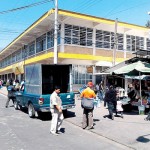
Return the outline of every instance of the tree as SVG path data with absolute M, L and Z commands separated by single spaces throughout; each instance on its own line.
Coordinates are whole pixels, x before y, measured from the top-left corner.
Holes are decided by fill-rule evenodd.
M 150 28 L 150 20 L 148 20 L 145 26 L 149 28 Z

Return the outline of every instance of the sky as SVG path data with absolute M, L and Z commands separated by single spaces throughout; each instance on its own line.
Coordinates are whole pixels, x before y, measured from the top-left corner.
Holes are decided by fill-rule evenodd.
M 81 13 L 99 17 L 115 20 L 118 17 L 118 21 L 125 22 L 142 26 L 145 26 L 146 22 L 150 19 L 150 15 L 147 14 L 150 10 L 150 0 L 58 0 L 58 5 L 59 9 L 62 9 Z M 27 28 L 39 18 L 46 12 L 51 9 L 54 8 L 54 0 L 0 0 L 0 50 L 2 50 Z M 10 10 L 31 5 L 31 4 L 35 4 L 34 5 L 33 7 L 29 7 L 25 9 L 21 9 L 14 11 L 7 11 Z

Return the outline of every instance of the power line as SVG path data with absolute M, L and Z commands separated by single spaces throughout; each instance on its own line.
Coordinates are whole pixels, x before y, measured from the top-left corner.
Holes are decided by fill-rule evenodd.
M 91 7 L 98 3 L 98 1 L 100 2 L 104 0 L 94 0 L 95 1 L 91 1 L 84 9 L 81 10 L 84 11 L 90 7 Z
M 0 14 L 4 14 L 16 11 L 29 8 L 32 7 L 40 5 L 47 3 L 51 1 L 54 1 L 52 0 L 46 0 L 39 2 L 28 5 L 16 8 L 13 9 L 0 12 Z
M 104 17 L 110 16 L 108 15 L 110 14 L 119 7 L 124 3 L 127 1 L 125 1 L 120 3 L 119 4 L 109 11 Z
M 117 12 L 111 14 L 108 16 L 111 16 L 115 14 L 121 13 L 122 12 L 127 11 L 134 8 L 138 7 L 142 5 L 149 4 L 149 2 L 145 2 L 147 3 L 142 3 L 138 5 L 127 8 L 128 9 L 121 10 Z

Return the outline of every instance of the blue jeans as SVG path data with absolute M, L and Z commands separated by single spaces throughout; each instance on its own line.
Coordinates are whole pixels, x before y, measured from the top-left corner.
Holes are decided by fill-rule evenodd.
M 101 91 L 98 91 L 98 96 L 101 101 L 103 101 L 104 97 L 103 99 L 104 95 L 103 91 L 99 90 Z

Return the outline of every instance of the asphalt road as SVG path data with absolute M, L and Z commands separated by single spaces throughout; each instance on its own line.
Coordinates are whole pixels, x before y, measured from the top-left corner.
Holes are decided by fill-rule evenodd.
M 100 136 L 87 130 L 84 130 L 74 124 L 70 123 L 66 118 L 63 123 L 62 128 L 63 133 L 61 135 L 57 136 L 51 135 L 49 132 L 51 117 L 50 119 L 50 114 L 48 114 L 41 118 L 37 118 L 33 119 L 29 118 L 27 113 L 19 110 L 15 110 L 11 101 L 9 107 L 5 109 L 6 96 L 0 95 L 0 150 L 51 150 L 49 149 L 56 150 L 88 150 L 100 150 L 98 149 L 107 150 L 120 150 L 124 149 L 127 150 L 128 148 L 115 142 Z M 74 113 L 70 113 L 70 118 L 76 116 L 72 114 Z

